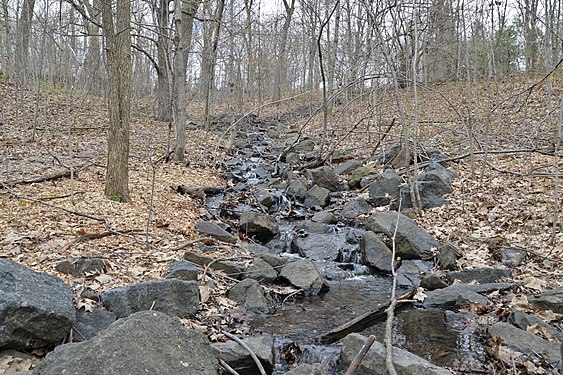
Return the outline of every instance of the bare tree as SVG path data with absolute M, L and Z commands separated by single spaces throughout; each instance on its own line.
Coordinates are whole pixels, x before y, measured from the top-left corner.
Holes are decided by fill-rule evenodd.
M 285 71 L 286 67 L 285 62 L 286 49 L 290 25 L 291 23 L 295 8 L 295 0 L 283 0 L 283 3 L 286 14 L 279 42 L 279 47 L 277 53 L 276 66 L 274 74 L 274 83 L 272 95 L 272 100 L 275 101 L 279 100 L 281 96 L 281 87 L 282 77 L 285 77 Z

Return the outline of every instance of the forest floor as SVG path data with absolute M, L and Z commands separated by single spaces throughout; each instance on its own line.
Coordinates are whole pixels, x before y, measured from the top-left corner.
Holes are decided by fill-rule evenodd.
M 175 192 L 177 185 L 208 186 L 225 186 L 219 166 L 228 149 L 227 135 L 206 132 L 198 128 L 189 130 L 185 164 L 162 162 L 162 156 L 166 151 L 168 124 L 154 120 L 150 114 L 152 106 L 143 102 L 134 104 L 131 137 L 130 181 L 132 203 L 113 202 L 104 196 L 107 120 L 106 106 L 103 99 L 49 89 L 42 93 L 37 103 L 35 91 L 18 90 L 6 81 L 0 81 L 0 179 L 6 186 L 0 189 L 0 257 L 7 257 L 36 270 L 53 274 L 65 280 L 75 292 L 77 304 L 83 303 L 78 294 L 86 286 L 98 292 L 114 287 L 161 278 L 172 261 L 182 258 L 182 253 L 173 249 L 199 238 L 193 224 L 205 211 L 201 200 Z M 437 147 L 448 157 L 464 156 L 471 147 L 484 153 L 460 158 L 448 166 L 457 174 L 447 205 L 428 210 L 416 221 L 440 240 L 448 240 L 462 252 L 459 267 L 498 266 L 490 250 L 500 245 L 522 248 L 531 254 L 530 259 L 514 271 L 514 279 L 523 286 L 521 294 L 514 295 L 514 303 L 525 304 L 524 295 L 563 285 L 563 218 L 554 211 L 563 201 L 554 191 L 560 160 L 553 156 L 560 92 L 553 91 L 551 105 L 549 91 L 544 84 L 527 91 L 539 79 L 520 78 L 503 81 L 470 84 L 454 83 L 419 89 L 418 105 L 419 143 L 424 147 Z M 329 149 L 337 147 L 350 157 L 365 158 L 381 150 L 373 150 L 393 118 L 400 119 L 393 93 L 381 90 L 369 100 L 336 103 L 332 123 L 328 129 Z M 78 278 L 57 272 L 54 267 L 59 262 L 80 257 L 103 257 L 111 267 L 106 274 Z M 308 105 L 303 97 L 261 110 L 260 117 L 280 116 Z M 322 114 L 309 121 L 302 117 L 295 117 L 292 127 L 312 135 L 320 133 Z M 413 125 L 415 109 L 412 95 L 405 90 L 402 94 L 407 123 Z M 73 176 L 29 184 L 24 180 L 68 171 L 72 166 Z M 385 144 L 399 141 L 400 125 L 396 125 L 385 140 Z M 241 115 L 252 110 L 250 104 L 232 111 Z M 194 103 L 189 112 L 199 119 L 200 109 Z M 228 108 L 215 108 L 215 114 L 228 113 Z M 554 81 L 553 87 L 563 87 L 561 82 Z

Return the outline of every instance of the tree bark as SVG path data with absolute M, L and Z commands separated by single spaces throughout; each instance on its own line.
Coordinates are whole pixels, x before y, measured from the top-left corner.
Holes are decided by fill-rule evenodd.
M 162 121 L 171 121 L 172 117 L 172 105 L 170 79 L 170 66 L 168 56 L 169 47 L 168 46 L 169 37 L 168 28 L 168 19 L 169 15 L 168 4 L 168 0 L 160 0 L 157 9 L 157 28 L 158 32 L 157 43 L 157 59 L 158 63 L 157 76 L 157 110 L 156 119 Z
M 294 11 L 295 7 L 295 0 L 290 0 L 289 4 L 287 0 L 283 0 L 284 7 L 286 12 L 286 15 L 279 42 L 278 57 L 277 59 L 274 80 L 274 85 L 272 95 L 272 101 L 278 101 L 281 96 L 281 86 L 282 76 L 285 77 L 285 54 L 287 43 L 289 29 Z
M 31 29 L 35 0 L 24 0 L 22 7 L 22 10 L 18 24 L 18 31 L 16 49 L 16 72 L 19 72 L 19 76 L 20 80 L 25 80 L 27 75 L 28 63 L 29 45 L 31 33 Z

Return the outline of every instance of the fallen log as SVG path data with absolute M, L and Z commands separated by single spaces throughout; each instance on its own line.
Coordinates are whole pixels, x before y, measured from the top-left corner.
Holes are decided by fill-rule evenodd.
M 66 178 L 71 176 L 71 171 L 68 169 L 60 172 L 24 179 L 15 180 L 2 182 L 1 184 L 10 187 L 20 184 L 29 184 L 43 182 L 62 178 Z M 77 173 L 75 170 L 75 177 Z

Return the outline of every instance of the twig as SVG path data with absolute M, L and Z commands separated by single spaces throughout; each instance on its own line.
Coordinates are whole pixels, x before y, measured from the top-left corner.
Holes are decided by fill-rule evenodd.
M 367 354 L 369 350 L 375 341 L 375 337 L 374 335 L 370 335 L 364 344 L 362 348 L 358 353 L 346 371 L 344 375 L 354 375 L 357 370 L 360 364 L 363 359 Z
M 65 198 L 70 197 L 74 195 L 83 194 L 87 192 L 85 191 L 77 191 L 75 192 L 66 194 L 55 196 L 46 196 L 37 198 L 37 199 L 46 200 L 52 200 Z
M 208 237 L 203 237 L 193 240 L 189 241 L 185 243 L 174 248 L 167 250 L 170 251 L 179 251 L 185 249 L 185 248 L 194 244 L 208 240 L 213 240 L 212 238 Z
M 267 374 L 259 359 L 249 346 L 236 336 L 225 331 L 221 330 L 220 332 L 226 336 L 227 337 L 233 340 L 239 344 L 246 350 L 247 350 L 256 364 L 261 375 L 267 375 Z
M 99 233 L 93 233 L 82 235 L 73 241 L 64 248 L 69 249 L 73 246 L 84 241 L 98 239 L 114 235 L 118 235 L 130 237 L 126 235 L 130 233 L 141 232 L 143 231 L 138 229 L 133 229 L 120 232 L 111 229 L 107 231 Z
M 220 365 L 228 372 L 233 375 L 241 375 L 226 363 L 223 359 L 219 358 L 218 360 Z

